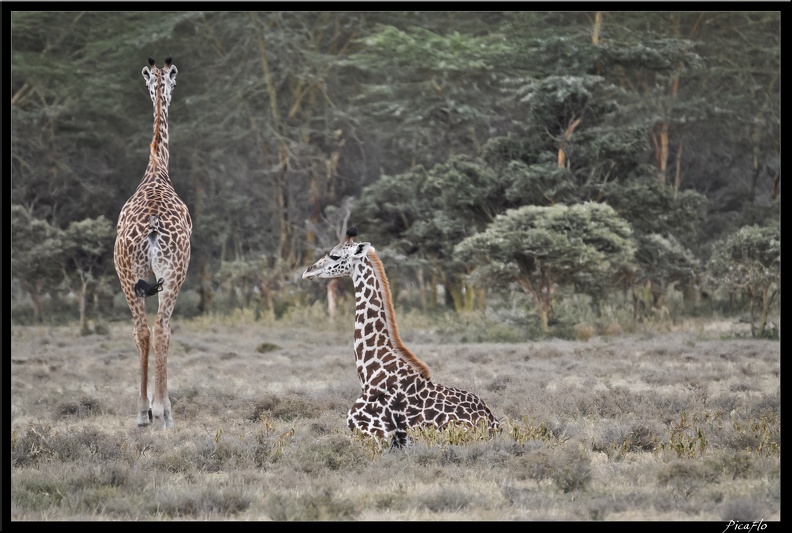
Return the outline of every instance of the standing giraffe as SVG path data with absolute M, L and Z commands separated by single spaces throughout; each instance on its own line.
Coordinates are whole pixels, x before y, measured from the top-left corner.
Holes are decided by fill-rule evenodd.
M 474 427 L 483 421 L 491 432 L 499 428 L 499 423 L 485 403 L 477 396 L 467 391 L 443 386 L 432 381 L 428 367 L 404 346 L 397 331 L 389 286 L 381 260 L 370 243 L 353 241 L 358 229 L 348 228 L 345 238 L 325 256 L 305 270 L 302 279 L 333 278 L 352 276 L 356 299 L 354 342 L 357 372 L 363 393 L 348 412 L 347 422 L 349 427 L 379 438 L 393 438 L 392 446 L 399 447 L 407 443 L 407 429 L 422 426 L 444 427 L 451 422 L 460 422 Z
M 168 174 L 169 153 L 168 148 L 168 110 L 178 70 L 168 56 L 162 68 L 157 68 L 153 59 L 149 58 L 149 65 L 143 68 L 142 73 L 149 90 L 154 110 L 154 131 L 148 166 L 144 175 L 134 194 L 127 200 L 119 215 L 114 253 L 115 266 L 125 296 L 133 317 L 133 331 L 140 358 L 140 385 L 137 413 L 137 426 L 147 426 L 152 420 L 166 428 L 172 427 L 173 421 L 167 385 L 167 358 L 170 340 L 170 321 L 178 295 L 187 271 L 191 253 L 190 242 L 192 223 L 189 211 L 174 189 Z M 158 293 L 158 311 L 153 327 L 153 346 L 155 357 L 153 399 L 148 398 L 148 360 L 152 334 L 146 318 L 144 298 Z M 152 273 L 157 282 L 152 285 L 146 281 Z

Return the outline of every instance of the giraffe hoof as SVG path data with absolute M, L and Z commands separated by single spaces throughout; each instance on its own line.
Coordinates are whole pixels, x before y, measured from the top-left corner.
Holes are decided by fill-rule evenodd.
M 144 410 L 139 412 L 137 419 L 137 425 L 140 427 L 145 427 L 149 425 L 152 419 L 151 410 Z
M 157 417 L 154 423 L 153 427 L 164 429 L 169 429 L 173 427 L 174 423 L 172 418 L 163 416 L 164 417 Z

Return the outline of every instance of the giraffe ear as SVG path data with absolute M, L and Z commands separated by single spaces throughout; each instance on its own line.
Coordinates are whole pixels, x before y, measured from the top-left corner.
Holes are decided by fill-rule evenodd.
M 358 242 L 357 246 L 353 255 L 356 257 L 365 257 L 372 245 L 368 242 Z
M 169 76 L 172 81 L 174 81 L 178 72 L 178 70 L 175 65 L 171 65 L 169 73 Z
M 151 72 L 148 66 L 144 66 L 142 70 L 142 74 L 146 81 L 147 82 L 149 81 L 151 74 Z

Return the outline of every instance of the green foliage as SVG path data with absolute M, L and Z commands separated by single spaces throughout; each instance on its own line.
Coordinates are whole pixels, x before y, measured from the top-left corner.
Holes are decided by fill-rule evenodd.
M 506 211 L 483 231 L 464 240 L 454 250 L 459 260 L 467 261 L 476 266 L 475 280 L 488 285 L 516 282 L 528 293 L 533 296 L 542 318 L 542 328 L 546 333 L 548 316 L 552 312 L 553 292 L 556 286 L 579 284 L 585 287 L 594 287 L 615 278 L 631 267 L 635 249 L 630 226 L 606 204 L 586 203 L 568 206 L 560 204 L 549 207 L 526 206 Z
M 441 279 L 454 300 L 457 310 L 462 310 L 461 294 L 467 267 L 466 263 L 457 259 L 453 253 L 454 246 L 465 238 L 484 228 L 500 212 L 511 204 L 505 199 L 504 180 L 479 160 L 466 156 L 454 156 L 445 163 L 436 165 L 430 171 L 418 166 L 399 176 L 384 176 L 381 180 L 365 188 L 357 208 L 357 215 L 368 222 L 359 225 L 367 239 L 375 242 L 378 237 L 383 246 L 389 244 L 401 252 L 415 256 Z
M 780 281 L 780 263 L 781 259 L 780 240 L 779 228 L 771 227 L 747 226 L 713 245 L 713 252 L 709 263 L 713 274 L 721 277 L 724 282 L 735 288 L 765 287 Z
M 665 283 L 680 282 L 691 282 L 701 271 L 701 262 L 673 236 L 666 237 L 654 233 L 646 235 L 641 235 L 636 238 L 637 244 L 636 261 L 640 267 L 642 274 L 656 280 L 661 280 Z
M 408 436 L 418 442 L 425 443 L 430 446 L 462 445 L 477 441 L 484 441 L 489 440 L 492 436 L 489 432 L 486 421 L 482 420 L 475 428 L 461 422 L 452 421 L 441 429 L 431 426 L 422 426 L 408 429 Z
M 546 206 L 558 203 L 575 203 L 585 195 L 577 185 L 573 177 L 573 173 L 567 168 L 559 168 L 555 162 L 539 163 L 527 165 L 520 161 L 511 161 L 502 172 L 509 185 L 505 196 L 516 205 L 537 205 Z
M 80 276 L 91 279 L 101 275 L 110 275 L 114 273 L 112 261 L 112 252 L 116 231 L 114 225 L 101 214 L 98 218 L 71 222 L 64 233 L 64 241 L 67 269 L 74 268 Z
M 780 290 L 781 266 L 780 232 L 777 227 L 746 226 L 713 244 L 713 252 L 709 262 L 709 270 L 719 284 L 734 292 L 743 292 L 748 296 L 751 306 L 751 323 L 753 336 L 764 335 L 769 310 Z M 760 317 L 754 316 L 758 309 Z M 754 328 L 757 321 L 758 331 Z
M 495 55 L 503 53 L 508 49 L 501 35 L 493 34 L 477 36 L 451 31 L 446 34 L 435 32 L 419 26 L 414 26 L 404 30 L 390 25 L 381 24 L 371 34 L 361 39 L 363 46 L 347 62 L 361 68 L 378 72 L 382 67 L 383 59 L 391 62 L 390 67 L 406 69 L 411 72 L 426 72 L 457 73 L 467 75 L 471 72 L 492 70 L 491 58 Z
M 547 425 L 543 420 L 537 425 L 530 421 L 524 419 L 518 424 L 513 424 L 511 427 L 510 437 L 519 445 L 524 445 L 533 441 L 538 441 L 547 444 L 557 444 L 559 441 L 557 436 Z
M 450 252 L 459 241 L 481 230 L 497 215 L 518 206 L 607 202 L 634 227 L 642 271 L 667 283 L 704 258 L 712 242 L 748 224 L 768 225 L 778 217 L 780 193 L 780 14 L 774 11 L 656 12 L 206 12 L 13 11 L 11 19 L 11 200 L 59 232 L 75 221 L 114 219 L 144 170 L 151 132 L 151 106 L 139 73 L 149 54 L 161 62 L 167 50 L 180 70 L 180 85 L 171 110 L 171 179 L 194 215 L 193 262 L 185 287 L 199 296 L 194 312 L 210 313 L 213 292 L 229 288 L 220 272 L 226 263 L 278 256 L 294 269 L 319 245 L 323 214 L 351 197 L 361 200 L 353 219 L 379 247 L 392 247 L 404 255 L 405 278 L 424 268 L 460 310 L 473 304 L 462 297 L 467 269 Z M 297 284 L 272 284 L 273 299 L 254 297 L 252 276 L 241 276 L 234 285 L 258 312 L 285 317 Z M 14 251 L 13 276 L 27 269 L 25 287 L 39 295 L 56 292 L 63 276 L 43 263 L 34 275 L 31 250 Z M 95 279 L 110 273 L 107 255 L 89 266 Z M 667 256 L 669 265 L 653 265 L 652 260 Z
M 656 182 L 642 179 L 623 184 L 611 184 L 606 190 L 606 201 L 625 219 L 632 225 L 636 234 L 647 236 L 651 234 L 670 235 L 688 247 L 697 242 L 706 214 L 709 203 L 705 196 L 694 191 L 675 192 L 672 188 L 662 186 Z
M 616 90 L 601 77 L 582 73 L 562 75 L 550 75 L 540 78 L 531 78 L 512 80 L 517 86 L 514 91 L 515 97 L 526 107 L 531 119 L 528 124 L 528 128 L 548 129 L 551 136 L 561 135 L 574 120 L 585 116 L 587 123 L 599 123 L 603 116 L 615 109 L 614 101 L 606 96 L 608 92 Z
M 489 123 L 494 119 L 499 75 L 499 59 L 508 49 L 508 45 L 496 31 L 478 35 L 446 29 L 434 30 L 412 25 L 406 29 L 383 23 L 358 40 L 359 47 L 339 65 L 361 71 L 366 75 L 352 103 L 367 122 L 375 121 L 380 125 L 371 129 L 378 137 L 378 142 L 398 159 L 429 166 L 457 153 L 470 153 L 478 149 L 481 139 L 486 137 Z M 461 14 L 462 20 L 474 14 Z M 389 163 L 386 172 L 394 168 Z
M 40 300 L 44 293 L 55 288 L 63 279 L 62 265 L 65 251 L 63 231 L 41 219 L 36 218 L 25 208 L 19 205 L 11 205 L 11 270 L 13 278 L 19 280 L 23 289 L 29 293 L 33 301 L 36 320 L 41 320 L 41 305 Z
M 265 353 L 278 350 L 281 348 L 278 344 L 268 342 L 264 342 L 257 346 L 256 350 L 261 353 Z

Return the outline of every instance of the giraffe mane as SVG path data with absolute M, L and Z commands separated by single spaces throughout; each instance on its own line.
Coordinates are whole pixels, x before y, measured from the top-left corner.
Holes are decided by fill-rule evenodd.
M 154 137 L 150 146 L 151 152 L 152 167 L 156 172 L 158 163 L 157 156 L 158 147 L 160 139 L 160 127 L 162 107 L 161 83 L 162 84 L 161 70 L 157 70 L 156 75 L 158 80 L 156 98 L 156 103 L 155 107 L 156 113 L 154 127 Z M 150 57 L 149 62 L 153 61 Z
M 385 307 L 385 315 L 387 325 L 394 348 L 401 359 L 414 368 L 424 379 L 430 379 L 430 371 L 427 365 L 417 358 L 402 342 L 399 336 L 395 320 L 395 314 L 391 297 L 391 293 L 388 280 L 385 274 L 384 267 L 380 259 L 373 246 L 369 248 L 367 256 L 373 267 L 374 272 L 382 288 L 382 296 Z

